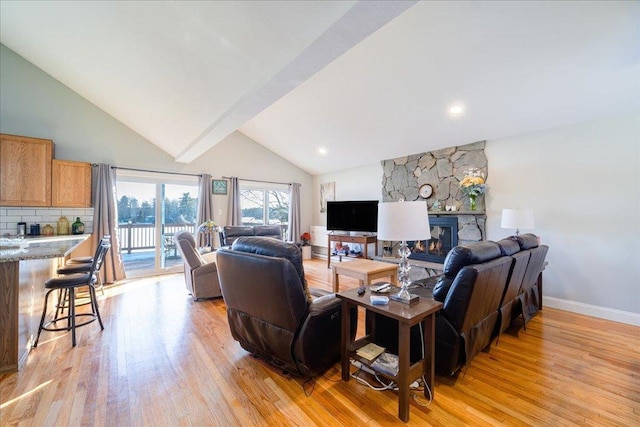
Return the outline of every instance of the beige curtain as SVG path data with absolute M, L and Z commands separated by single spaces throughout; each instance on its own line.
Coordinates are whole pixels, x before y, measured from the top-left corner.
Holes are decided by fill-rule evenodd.
M 289 241 L 296 242 L 299 240 L 301 234 L 300 189 L 301 184 L 297 183 L 292 183 L 290 186 L 290 200 L 288 220 L 288 237 Z
M 93 218 L 93 249 L 95 251 L 102 237 L 106 235 L 111 235 L 111 248 L 104 259 L 102 276 L 105 283 L 112 283 L 126 277 L 122 260 L 120 256 L 120 247 L 118 235 L 118 223 L 117 219 L 115 183 L 115 172 L 110 165 L 104 164 L 100 164 L 93 168 L 93 181 L 95 184 L 93 196 L 94 215 Z
M 207 236 L 198 233 L 198 226 L 206 221 L 212 221 L 214 217 L 212 190 L 212 177 L 208 174 L 202 174 L 199 180 L 199 187 L 198 202 L 196 222 L 196 236 L 198 246 L 202 247 L 210 243 L 212 246 L 214 242 L 207 242 Z
M 230 180 L 229 202 L 228 215 L 227 225 L 242 225 L 242 215 L 240 203 L 240 198 L 239 181 L 237 177 L 231 177 Z

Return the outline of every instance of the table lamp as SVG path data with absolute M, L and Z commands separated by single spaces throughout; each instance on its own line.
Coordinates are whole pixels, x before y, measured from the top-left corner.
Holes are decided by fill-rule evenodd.
M 401 201 L 395 202 L 379 203 L 378 208 L 377 240 L 397 241 L 401 242 L 399 252 L 401 259 L 398 271 L 398 278 L 401 285 L 401 290 L 390 298 L 408 304 L 418 300 L 418 296 L 409 293 L 408 288 L 410 282 L 409 273 L 410 267 L 407 258 L 410 253 L 406 241 L 427 240 L 431 238 L 427 206 L 426 201 Z
M 516 235 L 520 235 L 520 229 L 534 229 L 534 224 L 533 209 L 503 209 L 502 211 L 501 228 L 516 228 Z

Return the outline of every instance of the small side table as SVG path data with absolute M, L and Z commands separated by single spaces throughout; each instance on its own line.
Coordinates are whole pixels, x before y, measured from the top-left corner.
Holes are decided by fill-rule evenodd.
M 351 342 L 350 335 L 350 309 L 354 306 L 360 306 L 379 314 L 397 320 L 399 325 L 398 335 L 399 339 L 399 370 L 397 375 L 393 376 L 380 372 L 385 377 L 397 383 L 399 390 L 399 401 L 398 418 L 407 423 L 409 419 L 409 406 L 410 384 L 419 378 L 424 377 L 426 385 L 424 392 L 424 397 L 429 398 L 427 387 L 431 390 L 431 397 L 435 395 L 434 387 L 435 369 L 435 315 L 442 307 L 442 303 L 433 300 L 421 297 L 417 303 L 410 305 L 391 300 L 388 305 L 373 305 L 370 301 L 371 292 L 368 288 L 363 296 L 357 295 L 357 289 L 351 289 L 336 294 L 342 300 L 341 351 L 342 377 L 343 381 L 350 381 L 350 359 L 353 358 L 370 367 L 370 362 L 358 356 L 354 351 L 370 342 L 375 342 L 375 337 L 368 335 Z M 414 364 L 410 364 L 410 327 L 422 322 L 424 358 Z M 375 316 L 370 316 L 370 322 L 375 321 Z M 374 325 L 369 329 L 375 331 Z M 398 292 L 392 289 L 391 293 Z

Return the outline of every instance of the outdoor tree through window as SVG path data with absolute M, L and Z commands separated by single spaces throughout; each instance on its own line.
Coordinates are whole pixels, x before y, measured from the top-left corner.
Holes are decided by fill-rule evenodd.
M 277 185 L 266 187 L 261 187 L 246 185 L 241 185 L 240 194 L 240 200 L 242 215 L 242 225 L 281 225 L 285 232 L 288 225 L 289 201 L 289 190 L 287 185 Z

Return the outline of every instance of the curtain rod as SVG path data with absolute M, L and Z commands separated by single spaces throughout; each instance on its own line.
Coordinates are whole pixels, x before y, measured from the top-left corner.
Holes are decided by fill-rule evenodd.
M 255 182 L 264 183 L 275 184 L 288 185 L 292 185 L 292 183 L 278 182 L 268 181 L 251 179 L 237 178 L 238 180 Z M 223 179 L 230 179 L 233 177 L 222 176 Z
M 163 171 L 152 170 L 133 168 L 111 166 L 111 169 L 117 169 L 135 171 L 166 174 L 178 175 L 191 176 L 202 177 L 202 174 L 194 174 L 182 173 Z M 92 164 L 92 166 L 99 166 L 96 164 Z

